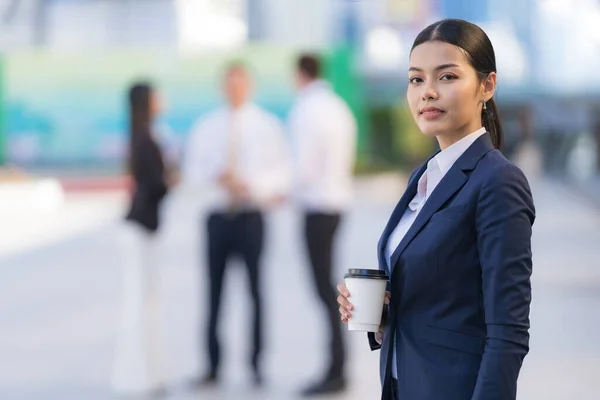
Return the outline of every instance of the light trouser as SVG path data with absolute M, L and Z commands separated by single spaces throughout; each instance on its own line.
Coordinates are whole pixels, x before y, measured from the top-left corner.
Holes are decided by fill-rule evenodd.
M 123 258 L 122 269 L 123 273 L 122 304 L 120 327 L 117 342 L 116 355 L 112 372 L 111 383 L 114 391 L 123 394 L 133 394 L 153 391 L 162 387 L 162 352 L 161 317 L 159 300 L 157 239 L 155 234 L 132 222 L 124 222 L 119 237 L 122 246 Z

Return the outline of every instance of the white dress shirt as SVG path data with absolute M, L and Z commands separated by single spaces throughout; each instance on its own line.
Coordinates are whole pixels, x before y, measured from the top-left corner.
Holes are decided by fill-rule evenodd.
M 226 191 L 218 183 L 219 176 L 234 165 L 234 174 L 249 188 L 249 198 L 244 207 L 250 209 L 265 209 L 274 198 L 288 194 L 291 181 L 291 156 L 283 132 L 283 127 L 275 116 L 253 104 L 249 103 L 238 109 L 224 107 L 208 114 L 197 121 L 190 136 L 183 165 L 183 183 L 208 189 L 209 209 L 217 211 L 225 211 L 230 204 L 231 199 Z M 230 163 L 231 154 L 235 153 L 235 163 Z
M 428 162 L 426 170 L 420 178 L 418 182 L 417 193 L 408 206 L 398 224 L 389 237 L 385 254 L 389 269 L 393 271 L 394 266 L 390 265 L 392 255 L 414 222 L 426 202 L 442 179 L 454 164 L 471 145 L 482 135 L 487 131 L 484 127 L 468 135 L 440 152 Z M 394 349 L 393 356 L 393 363 L 392 376 L 397 379 L 396 352 Z
M 295 198 L 305 210 L 329 213 L 336 213 L 345 210 L 352 200 L 353 184 L 353 170 L 355 159 L 357 132 L 356 122 L 349 108 L 343 100 L 335 94 L 328 83 L 319 80 L 310 84 L 301 91 L 295 104 L 290 112 L 289 127 L 294 146 L 295 166 L 294 170 Z

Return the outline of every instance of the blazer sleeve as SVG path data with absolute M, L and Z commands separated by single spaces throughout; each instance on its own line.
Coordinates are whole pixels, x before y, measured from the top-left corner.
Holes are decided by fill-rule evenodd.
M 532 272 L 531 236 L 535 213 L 532 196 L 527 180 L 521 170 L 511 164 L 506 164 L 493 174 L 493 178 L 481 188 L 476 213 L 476 225 L 479 254 L 482 272 L 482 284 L 483 302 L 487 332 L 485 348 L 472 400 L 505 400 L 516 399 L 517 381 L 523 360 L 529 349 L 529 317 L 531 297 L 531 286 L 530 279 Z

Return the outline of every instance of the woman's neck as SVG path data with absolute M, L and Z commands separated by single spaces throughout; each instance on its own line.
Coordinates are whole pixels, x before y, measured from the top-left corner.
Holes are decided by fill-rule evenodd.
M 440 134 L 436 136 L 440 149 L 443 150 L 449 147 L 460 140 L 482 128 L 482 124 L 478 124 L 480 125 L 476 127 L 466 127 L 455 132 L 451 133 L 446 133 Z

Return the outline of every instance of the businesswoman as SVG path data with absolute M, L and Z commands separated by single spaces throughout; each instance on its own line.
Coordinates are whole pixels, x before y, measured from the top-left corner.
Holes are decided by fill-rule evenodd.
M 160 104 L 156 92 L 149 84 L 140 83 L 131 87 L 129 94 L 130 126 L 129 168 L 133 181 L 132 199 L 123 229 L 123 235 L 120 239 L 125 248 L 123 268 L 123 299 L 120 331 L 117 343 L 117 350 L 112 375 L 112 386 L 116 393 L 127 395 L 138 395 L 155 394 L 163 390 L 161 376 L 159 301 L 157 287 L 157 233 L 159 226 L 159 211 L 162 201 L 168 190 L 168 184 L 161 150 L 154 136 L 152 125 L 153 119 L 160 110 Z
M 413 117 L 424 135 L 436 137 L 441 150 L 414 172 L 380 239 L 378 250 L 379 268 L 390 273 L 389 292 L 380 334 L 370 334 L 371 349 L 381 349 L 380 368 L 383 391 L 382 400 L 507 400 L 516 398 L 518 375 L 524 358 L 528 351 L 532 261 L 530 240 L 535 213 L 529 185 L 523 173 L 499 152 L 502 141 L 502 130 L 494 98 L 496 86 L 496 63 L 493 47 L 487 35 L 477 26 L 466 21 L 448 19 L 430 25 L 417 36 L 410 54 L 407 97 Z M 351 292 L 341 283 L 338 287 L 341 318 L 346 323 L 352 315 Z

